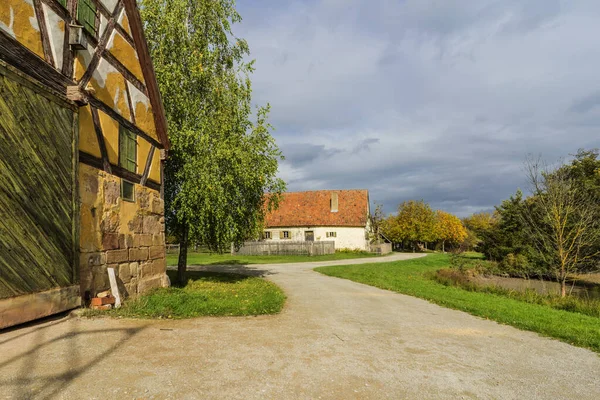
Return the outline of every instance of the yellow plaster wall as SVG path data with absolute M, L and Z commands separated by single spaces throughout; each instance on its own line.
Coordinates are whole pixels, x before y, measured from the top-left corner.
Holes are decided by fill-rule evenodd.
M 0 0 L 0 27 L 19 42 L 41 58 L 44 58 L 41 36 L 38 25 L 34 7 L 31 0 Z
M 118 72 L 108 72 L 105 77 L 103 85 L 94 77 L 89 81 L 95 92 L 95 97 L 117 111 L 127 120 L 131 120 L 131 115 L 128 102 L 126 88 L 126 82 L 124 77 Z M 102 60 L 106 63 L 108 61 Z
M 121 21 L 120 24 L 127 33 L 131 36 L 133 36 L 132 35 L 129 23 L 128 18 L 126 13 L 123 13 L 123 16 Z
M 145 104 L 142 102 L 138 102 L 134 104 L 135 111 L 136 125 L 154 139 L 158 140 L 154 121 L 154 117 L 152 109 L 150 104 Z
M 109 161 L 111 164 L 118 165 L 119 161 L 118 155 L 119 153 L 119 123 L 108 115 L 103 112 L 99 110 L 99 117 L 104 137 L 108 155 Z
M 146 82 L 144 80 L 142 69 L 135 50 L 123 37 L 121 34 L 115 31 L 112 46 L 108 50 L 137 78 L 142 82 Z
M 99 158 L 101 154 L 92 118 L 90 106 L 88 105 L 79 109 L 79 149 L 82 151 Z
M 138 147 L 137 151 L 138 169 L 138 174 L 142 175 L 144 172 L 144 170 L 149 153 L 152 146 L 149 142 L 142 138 L 138 136 Z
M 161 183 L 160 174 L 160 151 L 157 149 L 154 154 L 152 162 L 151 169 L 149 176 L 149 179 L 157 183 Z

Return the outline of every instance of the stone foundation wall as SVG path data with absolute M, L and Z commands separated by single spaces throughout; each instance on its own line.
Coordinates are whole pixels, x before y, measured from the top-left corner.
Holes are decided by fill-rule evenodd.
M 164 212 L 164 203 L 160 196 L 159 192 L 140 185 L 135 184 L 135 202 L 129 202 L 122 199 L 120 195 L 121 179 L 91 167 L 81 164 L 79 174 L 81 218 L 80 233 L 80 279 L 82 296 L 94 296 L 99 292 L 111 288 L 106 268 L 114 268 L 122 297 L 134 296 L 153 288 L 169 286 L 169 282 L 166 271 Z

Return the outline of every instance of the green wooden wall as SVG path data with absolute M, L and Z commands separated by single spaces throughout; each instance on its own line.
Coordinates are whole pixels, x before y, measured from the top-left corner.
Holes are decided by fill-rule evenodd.
M 8 74 L 0 68 L 0 299 L 72 285 L 76 279 L 73 234 L 73 177 L 74 165 L 72 148 L 74 111 L 56 101 L 51 101 L 40 88 L 18 79 L 16 74 Z

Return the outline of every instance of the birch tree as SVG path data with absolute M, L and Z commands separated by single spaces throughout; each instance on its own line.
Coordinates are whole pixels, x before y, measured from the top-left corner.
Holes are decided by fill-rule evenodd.
M 223 252 L 255 235 L 263 220 L 265 211 L 275 206 L 285 188 L 284 182 L 276 177 L 279 161 L 283 158 L 271 134 L 272 128 L 268 121 L 269 105 L 252 110 L 250 76 L 254 69 L 252 61 L 245 61 L 250 54 L 247 42 L 233 34 L 232 25 L 241 21 L 233 0 L 141 0 L 140 5 L 145 31 L 157 77 L 168 122 L 171 147 L 165 167 L 165 200 L 167 229 L 179 239 L 181 248 L 178 264 L 178 281 L 183 283 L 187 261 L 187 248 L 190 243 L 201 244 L 216 252 Z

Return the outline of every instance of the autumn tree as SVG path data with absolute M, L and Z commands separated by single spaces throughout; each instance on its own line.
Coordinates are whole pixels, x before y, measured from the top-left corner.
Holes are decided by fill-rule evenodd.
M 436 240 L 441 242 L 442 246 L 442 251 L 445 252 L 445 244 L 447 243 L 455 245 L 459 244 L 465 240 L 467 236 L 467 231 L 460 219 L 452 214 L 440 210 L 436 210 L 436 215 L 435 234 Z
M 431 209 L 429 205 L 422 200 L 419 201 L 412 200 L 403 202 L 399 205 L 397 215 L 387 218 L 382 226 L 383 234 L 388 238 L 396 243 L 400 243 L 409 242 L 413 250 L 421 245 L 435 241 L 435 235 L 436 219 L 435 214 Z
M 531 187 L 532 197 L 522 215 L 525 226 L 541 260 L 545 263 L 561 285 L 561 296 L 566 296 L 566 281 L 569 274 L 578 272 L 586 265 L 589 260 L 598 256 L 600 252 L 597 247 L 600 236 L 600 225 L 596 213 L 596 205 L 593 198 L 587 190 L 569 175 L 569 169 L 564 168 L 552 169 L 545 165 L 539 160 L 530 159 L 526 163 L 527 176 Z
M 140 6 L 146 35 L 168 121 L 171 147 L 165 169 L 165 200 L 167 229 L 180 240 L 181 248 L 178 264 L 178 281 L 183 282 L 187 261 L 187 248 L 189 243 L 199 243 L 216 252 L 228 250 L 232 244 L 239 245 L 257 232 L 267 210 L 276 205 L 285 185 L 276 175 L 281 154 L 271 134 L 272 127 L 268 122 L 269 106 L 261 107 L 253 113 L 251 105 L 251 85 L 250 76 L 253 71 L 253 61 L 247 61 L 249 47 L 245 40 L 235 37 L 230 27 L 241 20 L 233 0 L 142 0 Z M 274 194 L 266 198 L 265 193 Z

